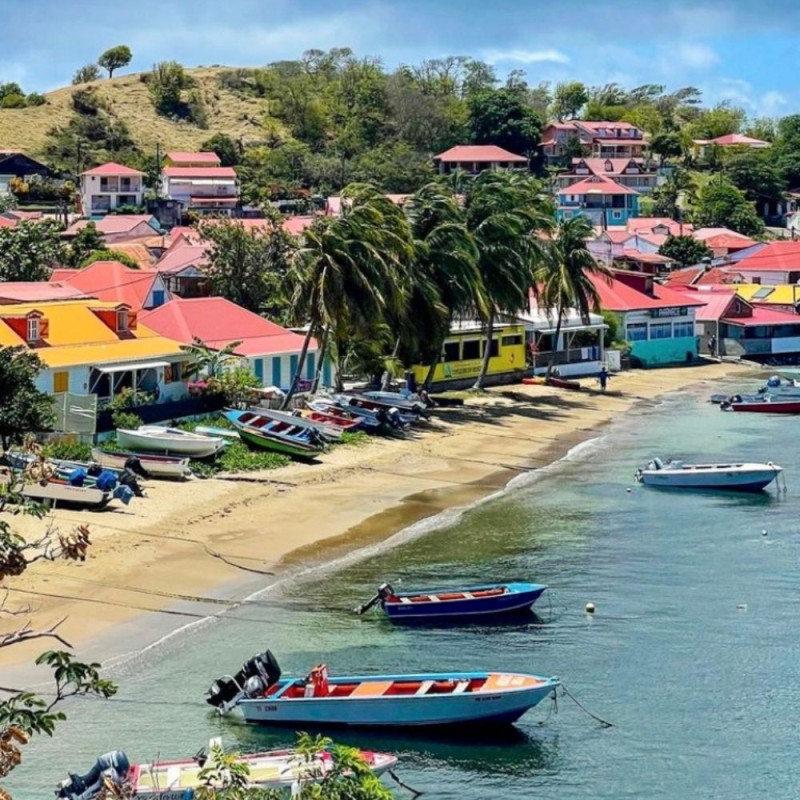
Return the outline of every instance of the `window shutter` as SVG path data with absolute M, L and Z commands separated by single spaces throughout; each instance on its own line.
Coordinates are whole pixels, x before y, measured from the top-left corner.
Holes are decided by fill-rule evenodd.
M 43 317 L 39 321 L 39 339 L 47 339 L 49 336 L 49 320 Z
M 137 324 L 138 312 L 128 311 L 128 330 L 137 330 Z

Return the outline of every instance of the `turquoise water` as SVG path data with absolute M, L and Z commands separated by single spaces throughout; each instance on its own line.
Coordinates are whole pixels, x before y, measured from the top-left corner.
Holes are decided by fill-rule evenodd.
M 186 632 L 113 671 L 121 685 L 120 702 L 76 701 L 55 740 L 38 740 L 9 786 L 17 800 L 45 797 L 67 769 L 84 771 L 102 751 L 122 747 L 133 760 L 190 755 L 216 734 L 230 747 L 248 751 L 291 743 L 292 732 L 258 729 L 213 716 L 201 700 L 210 681 L 268 645 L 287 673 L 305 673 L 316 661 L 327 660 L 332 673 L 481 669 L 517 670 L 558 676 L 587 707 L 615 724 L 603 730 L 563 697 L 558 714 L 549 716 L 549 702 L 531 711 L 508 733 L 475 740 L 349 731 L 335 735 L 339 740 L 398 753 L 400 777 L 430 797 L 476 800 L 499 797 L 596 798 L 784 798 L 800 793 L 800 775 L 794 765 L 798 729 L 800 640 L 797 634 L 800 467 L 798 419 L 723 413 L 704 401 L 707 391 L 674 395 L 662 403 L 627 414 L 597 441 L 539 476 L 520 479 L 508 492 L 465 513 L 459 520 L 334 571 L 299 579 L 236 611 L 229 619 Z M 546 596 L 537 604 L 541 620 L 498 628 L 405 629 L 391 626 L 377 614 L 358 619 L 350 612 L 382 579 L 403 580 L 405 586 L 484 581 L 518 577 L 551 585 L 552 608 Z M 656 454 L 696 459 L 772 460 L 786 467 L 789 493 L 779 498 L 773 488 L 759 496 L 661 492 L 634 485 L 634 468 Z M 587 601 L 597 604 L 594 618 L 583 613 Z

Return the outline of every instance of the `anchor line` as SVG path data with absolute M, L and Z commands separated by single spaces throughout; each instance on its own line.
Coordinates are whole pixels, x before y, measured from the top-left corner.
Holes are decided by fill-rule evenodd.
M 396 774 L 393 770 L 388 770 L 388 775 L 401 787 L 405 789 L 411 793 L 414 798 L 422 796 L 423 792 L 419 790 L 417 790 L 400 780 Z
M 600 717 L 589 710 L 568 690 L 566 686 L 562 683 L 561 685 L 562 693 L 574 702 L 578 707 L 581 710 L 590 717 L 595 720 L 604 728 L 614 727 L 614 724 Z

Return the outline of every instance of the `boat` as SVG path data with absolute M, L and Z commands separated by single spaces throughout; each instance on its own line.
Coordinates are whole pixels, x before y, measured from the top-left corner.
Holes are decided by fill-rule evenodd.
M 409 427 L 400 422 L 399 417 L 395 417 L 396 426 L 392 425 L 388 414 L 382 410 L 378 412 L 356 407 L 346 408 L 329 397 L 319 397 L 307 403 L 307 408 L 313 412 L 331 416 L 343 416 L 347 418 L 354 418 L 360 420 L 360 427 L 369 432 L 379 432 L 386 428 L 394 427 L 401 429 Z
M 790 398 L 795 398 L 800 399 L 800 382 L 793 379 L 782 379 L 780 376 L 774 375 L 769 378 L 764 386 L 759 390 L 759 394 L 767 394 L 774 398 L 779 398 L 783 399 Z
M 224 442 L 221 437 L 211 436 L 206 436 L 183 430 L 164 426 L 144 425 L 135 430 L 125 429 L 117 429 L 117 443 L 123 449 L 135 451 L 140 450 L 179 454 L 196 458 L 205 458 L 215 455 L 223 446 Z
M 198 425 L 194 430 L 195 433 L 205 436 L 221 437 L 225 440 L 235 441 L 239 441 L 240 437 L 237 431 L 226 428 L 204 425 Z
M 351 432 L 363 427 L 363 418 L 353 417 L 340 410 L 338 414 L 334 408 L 327 412 L 314 410 L 313 408 L 305 408 L 300 411 L 303 417 L 312 421 L 339 428 L 343 432 Z
M 736 491 L 760 491 L 783 473 L 783 468 L 772 463 L 738 463 L 686 464 L 679 460 L 663 462 L 658 457 L 636 472 L 636 479 L 646 485 L 667 488 L 703 489 L 716 489 Z
M 178 760 L 131 764 L 123 751 L 112 751 L 101 756 L 89 772 L 82 776 L 72 774 L 58 786 L 56 796 L 65 800 L 89 800 L 102 795 L 108 783 L 116 789 L 114 796 L 151 798 L 155 800 L 186 800 L 194 797 L 196 791 L 207 785 L 199 774 L 209 763 L 208 751 L 202 751 L 192 758 Z M 294 749 L 269 751 L 237 756 L 235 762 L 248 767 L 248 789 L 285 789 L 309 783 L 322 781 L 335 768 L 335 758 L 331 751 L 323 750 L 308 758 Z M 394 768 L 398 759 L 391 754 L 359 750 L 360 755 L 375 775 L 379 776 Z M 213 748 L 219 744 L 218 740 L 212 740 L 209 749 L 213 753 Z M 211 788 L 222 788 L 211 782 Z
M 329 441 L 336 441 L 340 439 L 344 429 L 343 428 L 321 420 L 314 420 L 304 416 L 300 410 L 292 413 L 258 407 L 255 407 L 249 407 L 248 411 L 265 416 L 270 419 L 315 431 L 324 438 Z
M 48 478 L 42 481 L 33 481 L 24 483 L 18 491 L 24 497 L 35 502 L 48 506 L 66 504 L 91 510 L 99 510 L 107 506 L 114 497 L 114 492 L 110 490 L 105 491 L 96 487 L 73 486 L 59 479 Z M 7 484 L 13 479 L 9 473 L 0 473 L 0 483 Z
M 473 621 L 474 617 L 505 615 L 528 611 L 545 590 L 547 586 L 523 582 L 514 582 L 429 590 L 419 590 L 411 592 L 396 592 L 388 582 L 381 585 L 372 599 L 355 610 L 361 615 L 379 603 L 391 621 L 416 620 L 430 620 Z
M 360 405 L 369 408 L 376 408 L 395 409 L 404 415 L 410 417 L 409 421 L 413 421 L 421 417 L 426 419 L 430 417 L 430 412 L 424 403 L 418 398 L 408 397 L 398 393 L 377 391 L 365 391 L 361 392 L 351 391 L 333 397 L 338 398 L 352 398 L 358 400 Z
M 764 395 L 757 397 L 743 397 L 739 395 L 735 395 L 719 405 L 722 411 L 780 414 L 800 414 L 800 398 L 773 399 L 771 395 Z
M 329 677 L 325 664 L 317 665 L 305 678 L 283 677 L 274 655 L 268 650 L 246 662 L 235 676 L 224 676 L 213 683 L 208 692 L 207 702 L 223 714 L 237 709 L 247 722 L 276 725 L 327 726 L 403 727 L 511 724 L 555 691 L 561 682 L 556 678 L 505 672 L 456 672 L 336 677 Z
M 234 426 L 244 441 L 253 446 L 301 458 L 312 458 L 324 450 L 324 440 L 317 431 L 291 423 L 270 418 L 265 413 L 252 411 L 227 410 L 224 415 Z
M 103 467 L 119 470 L 129 468 L 143 477 L 183 479 L 192 476 L 188 457 L 165 456 L 150 453 L 107 451 L 97 448 L 92 448 L 92 458 Z
M 400 409 L 394 406 L 357 395 L 340 394 L 333 396 L 332 401 L 335 406 L 357 415 L 371 415 L 379 421 L 394 427 L 407 427 L 418 421 L 418 415 L 411 411 Z

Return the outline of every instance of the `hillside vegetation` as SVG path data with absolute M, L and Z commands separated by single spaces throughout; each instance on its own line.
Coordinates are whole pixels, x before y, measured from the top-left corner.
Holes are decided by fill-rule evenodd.
M 230 68 L 217 67 L 186 70 L 196 83 L 205 103 L 208 117 L 208 127 L 203 129 L 185 121 L 175 121 L 157 114 L 140 74 L 131 74 L 58 89 L 45 95 L 46 104 L 27 108 L 0 109 L 0 149 L 20 149 L 34 157 L 44 156 L 48 132 L 55 126 L 67 126 L 72 116 L 71 98 L 74 91 L 91 87 L 107 105 L 109 111 L 127 126 L 136 146 L 144 152 L 151 152 L 159 142 L 163 151 L 173 149 L 196 149 L 215 132 L 221 131 L 246 144 L 263 138 L 264 101 L 225 89 L 220 84 L 219 77 Z

